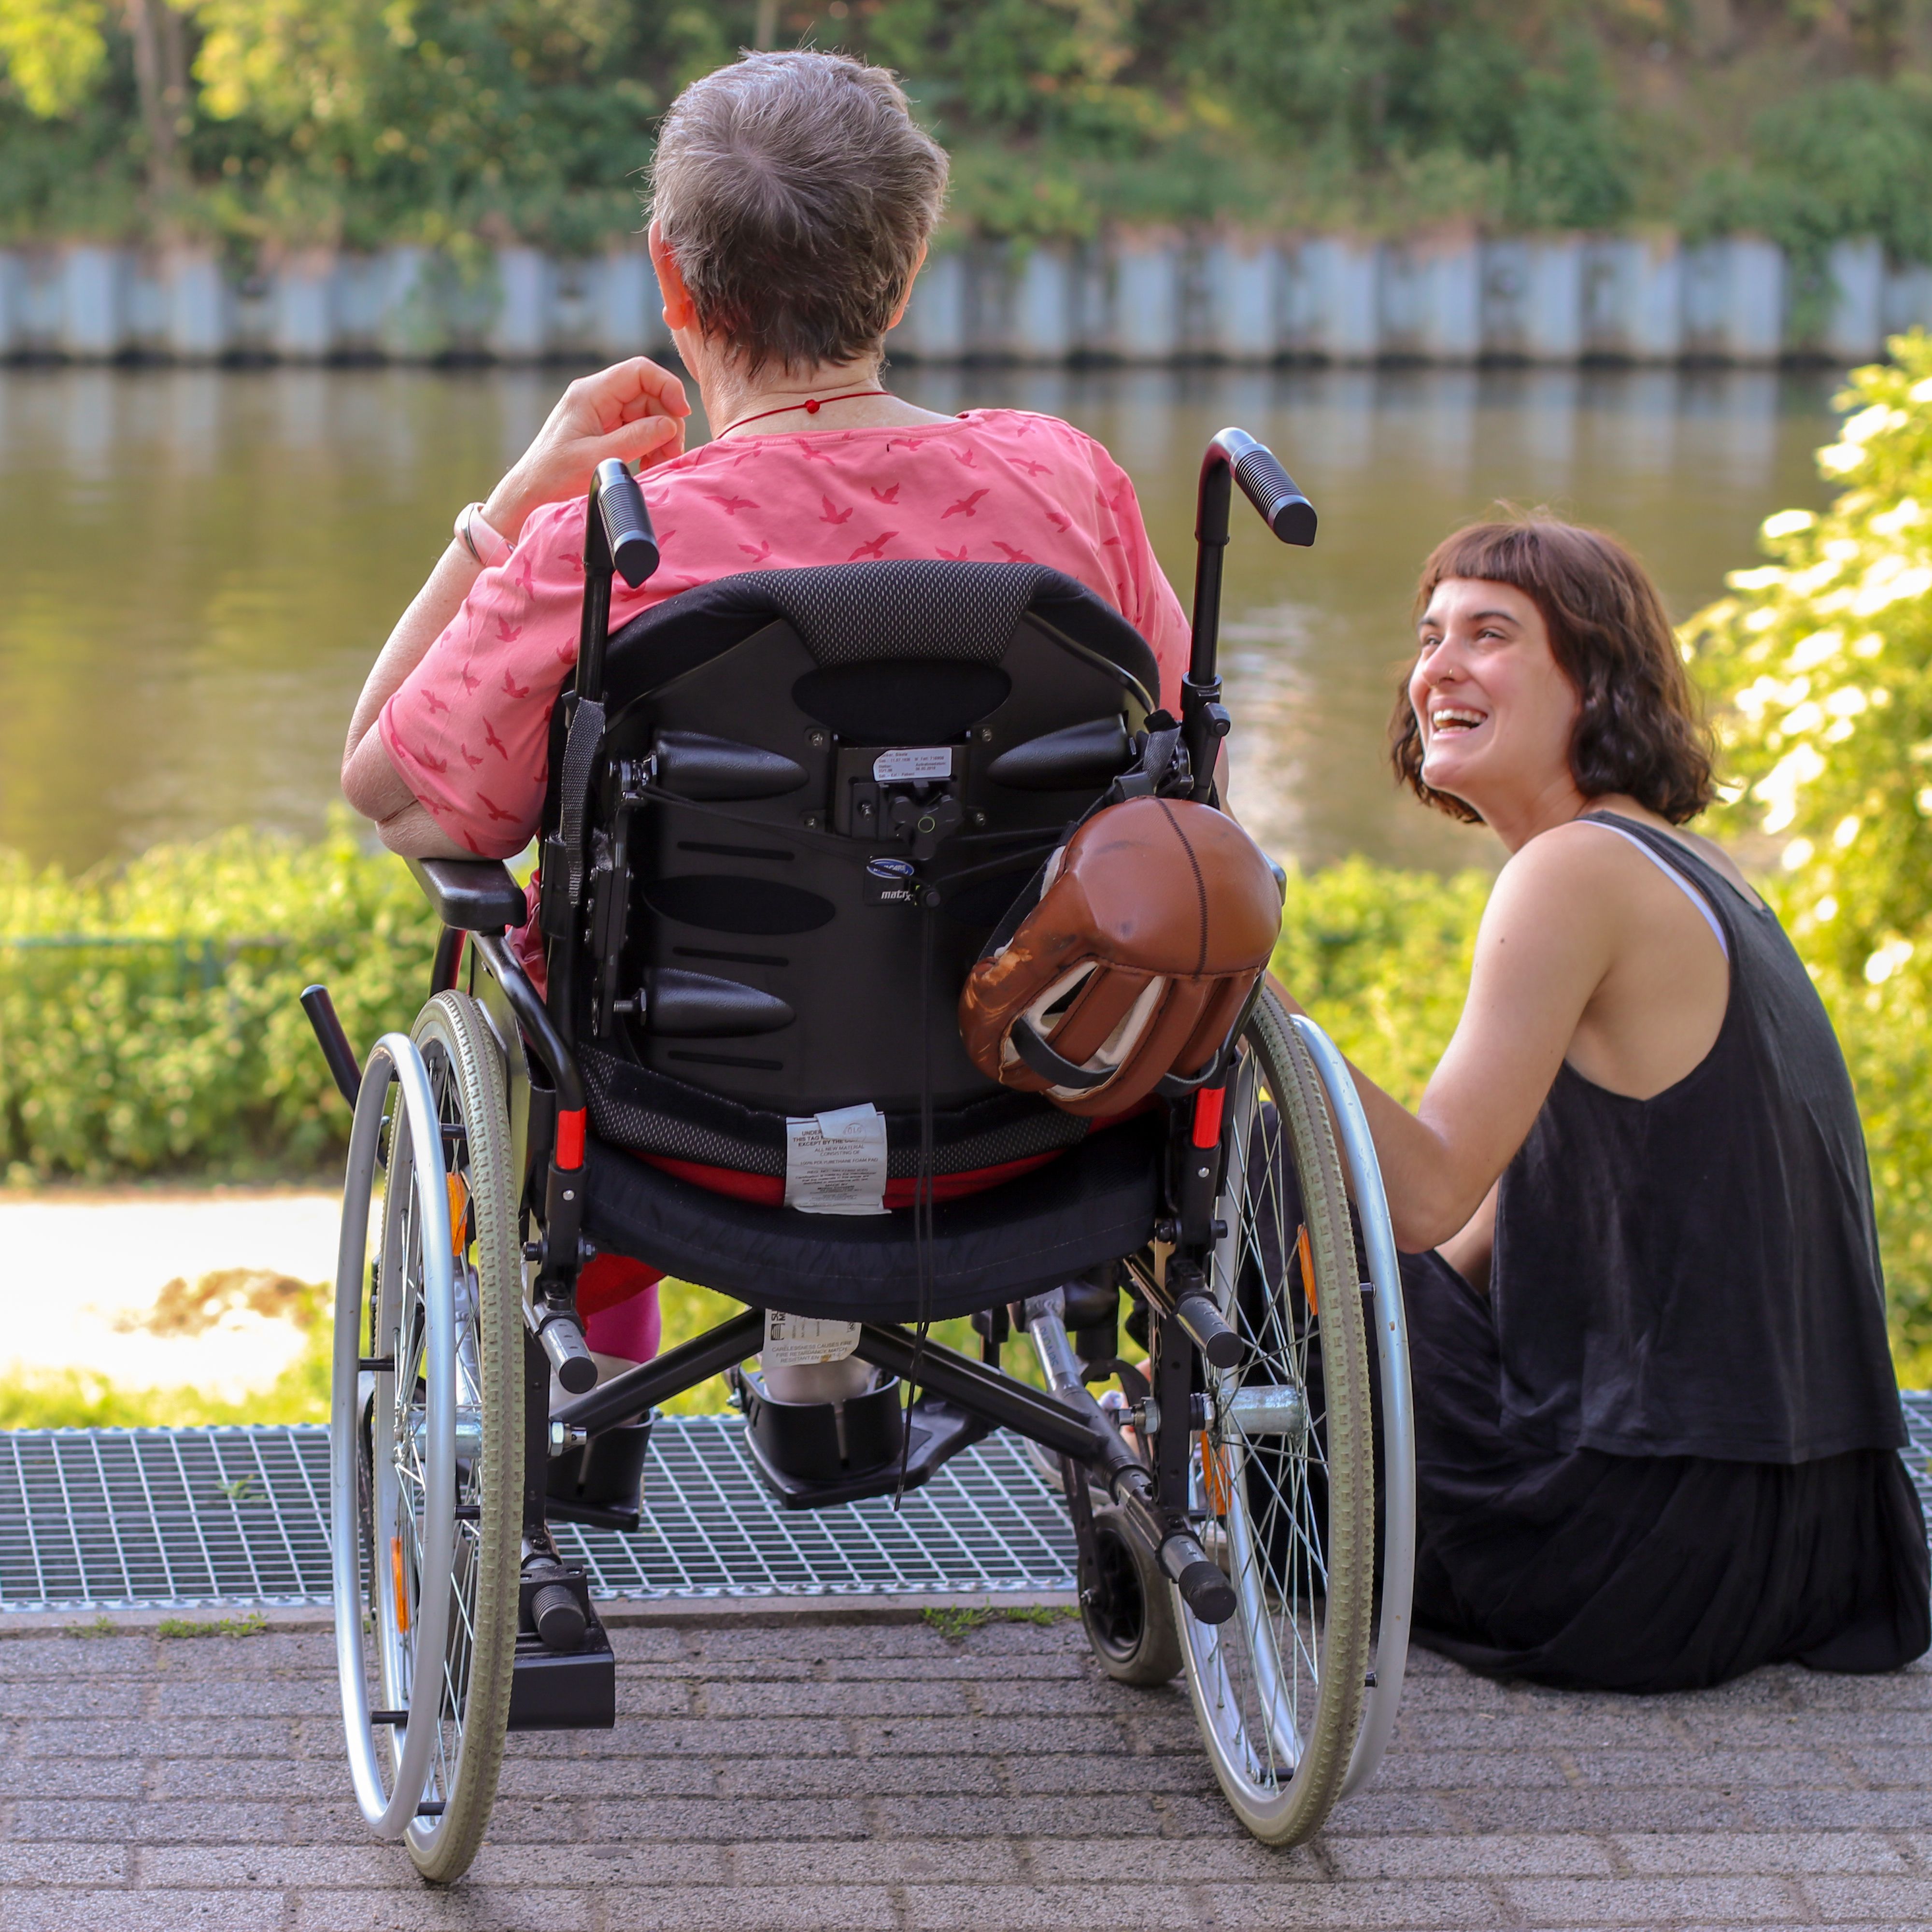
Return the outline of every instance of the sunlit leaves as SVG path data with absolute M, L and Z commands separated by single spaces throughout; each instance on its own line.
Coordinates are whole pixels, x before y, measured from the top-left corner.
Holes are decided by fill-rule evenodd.
M 26 106 L 35 116 L 50 118 L 70 115 L 81 104 L 106 66 L 108 52 L 103 30 L 106 12 L 102 0 L 0 0 L 0 62 Z
M 1718 830 L 1778 839 L 1782 866 L 1770 890 L 1834 1015 L 1858 1086 L 1873 1158 L 1888 1274 L 1902 1348 L 1932 1360 L 1932 1143 L 1922 1100 L 1932 1064 L 1932 340 L 1920 332 L 1893 341 L 1894 364 L 1858 370 L 1843 401 L 1852 410 L 1820 466 L 1846 486 L 1828 512 L 1780 512 L 1762 527 L 1767 565 L 1731 574 L 1731 592 L 1685 627 L 1695 672 L 1721 702 L 1718 718 L 1727 776 L 1742 788 L 1717 814 Z

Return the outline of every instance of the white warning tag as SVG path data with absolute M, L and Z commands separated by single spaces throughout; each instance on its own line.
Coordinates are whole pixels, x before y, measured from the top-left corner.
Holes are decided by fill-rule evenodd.
M 847 1359 L 855 1350 L 860 1332 L 860 1324 L 798 1316 L 768 1308 L 765 1317 L 765 1339 L 760 1359 L 763 1368 L 796 1366 L 834 1363 Z
M 874 758 L 873 778 L 878 783 L 924 782 L 948 779 L 952 775 L 953 753 L 951 747 L 896 748 L 880 752 Z
M 876 1215 L 886 1211 L 883 1198 L 887 1175 L 887 1145 L 884 1116 L 868 1102 L 805 1118 L 788 1118 L 784 1204 L 803 1212 Z

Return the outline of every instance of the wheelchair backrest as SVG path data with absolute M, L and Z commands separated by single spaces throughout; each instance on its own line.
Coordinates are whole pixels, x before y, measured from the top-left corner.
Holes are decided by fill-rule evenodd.
M 1157 670 L 1149 646 L 1117 612 L 1076 581 L 1040 566 L 916 560 L 754 573 L 720 580 L 667 601 L 612 636 L 605 658 L 605 748 L 588 817 L 591 848 L 604 868 L 575 996 L 579 1043 L 750 1109 L 799 1116 L 869 1100 L 889 1114 L 917 1108 L 923 1086 L 936 1108 L 958 1108 L 998 1091 L 970 1063 L 959 1041 L 956 1002 L 972 960 L 1056 844 L 1134 758 L 1132 741 L 1158 701 Z

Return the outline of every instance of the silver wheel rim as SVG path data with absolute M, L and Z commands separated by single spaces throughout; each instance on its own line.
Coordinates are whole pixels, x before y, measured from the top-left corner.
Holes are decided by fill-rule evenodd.
M 1392 1732 L 1403 1689 L 1412 1602 L 1417 1499 L 1413 1398 L 1400 1264 L 1378 1160 L 1365 1113 L 1342 1054 L 1319 1026 L 1306 1015 L 1296 1015 L 1291 1023 L 1316 1062 L 1338 1130 L 1373 1282 L 1376 1340 L 1380 1370 L 1382 1431 L 1377 1452 L 1384 1480 L 1382 1602 L 1376 1644 L 1374 1676 L 1348 1774 L 1339 1796 L 1346 1799 L 1373 1779 Z
M 1236 1586 L 1237 1613 L 1219 1627 L 1198 1622 L 1174 1592 L 1191 1695 L 1205 1740 L 1248 1812 L 1264 1827 L 1278 1822 L 1301 1796 L 1292 1783 L 1310 1736 L 1322 1690 L 1323 1635 L 1328 1578 L 1309 1474 L 1327 1472 L 1317 1414 L 1310 1415 L 1298 1450 L 1256 1451 L 1240 1431 L 1220 1422 L 1238 1390 L 1262 1382 L 1306 1388 L 1309 1356 L 1319 1342 L 1319 1317 L 1296 1329 L 1287 1295 L 1278 1291 L 1295 1249 L 1296 1232 L 1274 1178 L 1286 1154 L 1287 1128 L 1280 1117 L 1264 1123 L 1258 1103 L 1260 1067 L 1256 1052 L 1242 1054 L 1229 1096 L 1231 1131 L 1226 1233 L 1214 1254 L 1213 1288 L 1224 1316 L 1250 1346 L 1240 1366 L 1209 1376 L 1218 1420 L 1193 1442 L 1193 1503 L 1222 1526 L 1226 1547 L 1214 1551 Z M 1243 1268 L 1259 1268 L 1268 1286 L 1258 1308 L 1244 1307 L 1238 1289 Z M 1281 1258 L 1280 1274 L 1269 1281 L 1263 1236 Z M 1260 1189 L 1248 1185 L 1258 1152 Z
M 365 1067 L 352 1129 L 338 1264 L 331 1450 L 332 1552 L 338 1675 L 350 1769 L 358 1805 L 371 1829 L 384 1838 L 434 1837 L 435 1820 L 418 1818 L 434 1778 L 443 1790 L 453 1767 L 442 1723 L 454 1590 L 421 1588 L 423 1578 L 454 1577 L 456 1551 L 458 1359 L 448 1192 L 436 1094 L 421 1054 L 406 1035 L 389 1033 L 377 1043 Z M 376 1662 L 386 1709 L 408 1712 L 406 1726 L 371 1726 L 363 1624 L 361 1420 L 365 1388 L 373 1402 L 369 1596 Z M 369 1209 L 386 1108 L 392 1085 L 399 1090 L 384 1198 L 382 1244 L 374 1337 L 363 1334 Z M 366 1341 L 394 1365 L 364 1376 L 358 1360 Z M 417 1670 L 417 1658 L 444 1659 L 443 1670 Z

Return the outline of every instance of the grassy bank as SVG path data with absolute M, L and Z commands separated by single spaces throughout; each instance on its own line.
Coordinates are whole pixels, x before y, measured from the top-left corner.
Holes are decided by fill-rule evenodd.
M 343 1156 L 347 1115 L 330 1084 L 295 996 L 311 980 L 330 982 L 352 1040 L 409 1025 L 424 996 L 434 932 L 400 862 L 366 850 L 343 826 L 314 846 L 236 832 L 200 845 L 158 848 L 117 872 L 76 879 L 0 860 L 0 1156 L 11 1184 L 166 1174 L 198 1179 L 331 1175 Z M 1292 874 L 1276 970 L 1354 1060 L 1403 1100 L 1416 1099 L 1458 1016 L 1487 879 L 1391 870 L 1357 858 L 1318 872 Z M 1917 1088 L 1924 1040 L 1863 982 L 1828 976 L 1823 985 L 1867 1109 L 1901 1373 L 1920 1383 L 1932 1376 L 1932 1256 L 1919 1210 L 1932 1193 L 1932 1146 L 1900 1096 Z M 0 1393 L 0 1422 L 239 1420 L 182 1390 L 134 1396 L 76 1378 Z M 319 1419 L 327 1384 L 326 1320 L 315 1328 L 309 1353 L 254 1418 Z M 667 1292 L 667 1337 L 698 1332 L 721 1304 L 698 1288 Z

